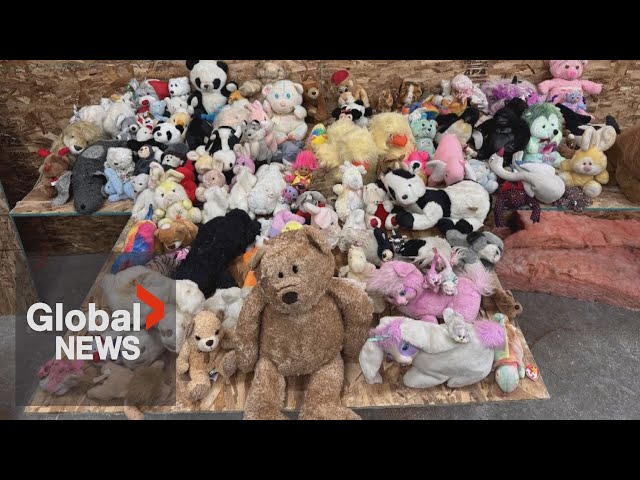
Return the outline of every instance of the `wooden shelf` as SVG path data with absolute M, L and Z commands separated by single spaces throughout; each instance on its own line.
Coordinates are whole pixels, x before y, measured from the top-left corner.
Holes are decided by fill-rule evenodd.
M 522 379 L 517 389 L 510 394 L 503 393 L 496 384 L 492 373 L 483 381 L 467 387 L 454 389 L 442 386 L 425 389 L 414 389 L 402 385 L 402 376 L 407 369 L 394 363 L 384 362 L 382 375 L 384 383 L 380 385 L 367 385 L 358 363 L 346 363 L 345 368 L 345 382 L 342 399 L 345 405 L 355 408 L 369 408 L 472 403 L 515 400 L 537 400 L 550 398 L 541 377 L 535 383 L 527 378 Z M 220 381 L 213 383 L 207 396 L 199 404 L 194 404 L 183 394 L 188 378 L 184 376 L 177 379 L 175 404 L 150 408 L 149 413 L 206 412 L 241 412 L 243 408 L 253 375 L 238 372 L 227 385 Z M 86 398 L 85 394 L 72 392 L 62 397 L 52 396 L 38 389 L 25 411 L 29 413 L 116 413 L 124 411 L 121 404 L 102 404 Z M 105 264 L 84 302 L 84 308 L 90 302 L 101 304 L 100 284 L 102 277 L 110 271 L 111 266 L 122 246 L 128 229 L 132 223 L 131 219 L 115 246 L 112 255 Z M 303 401 L 306 382 L 304 377 L 287 378 L 285 410 L 298 410 Z M 524 347 L 525 363 L 535 365 L 535 361 L 518 326 L 518 334 Z M 167 351 L 164 356 L 166 368 L 174 368 L 176 355 Z M 484 312 L 485 317 L 494 312 Z
M 615 211 L 640 212 L 640 205 L 630 202 L 624 195 L 617 186 L 604 186 L 601 194 L 593 200 L 593 204 L 584 209 L 585 212 Z M 542 204 L 541 205 L 542 210 L 559 211 L 564 211 L 571 212 L 571 209 L 556 207 L 552 205 Z

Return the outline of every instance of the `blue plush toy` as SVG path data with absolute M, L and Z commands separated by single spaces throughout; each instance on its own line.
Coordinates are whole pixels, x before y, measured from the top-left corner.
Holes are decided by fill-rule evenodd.
M 166 102 L 163 100 L 155 100 L 150 103 L 149 111 L 158 122 L 168 121 L 168 117 L 164 116 L 166 109 Z
M 135 199 L 135 193 L 132 180 L 135 166 L 133 160 L 132 151 L 127 148 L 117 148 L 109 148 L 104 166 L 104 175 L 107 181 L 102 190 L 103 195 L 111 202 L 128 199 Z
M 410 122 L 410 126 L 416 142 L 416 149 L 419 151 L 424 151 L 428 152 L 430 157 L 433 157 L 435 150 L 435 146 L 433 141 L 437 132 L 437 124 L 436 120 L 428 118 L 424 113 L 420 117 L 415 119 Z

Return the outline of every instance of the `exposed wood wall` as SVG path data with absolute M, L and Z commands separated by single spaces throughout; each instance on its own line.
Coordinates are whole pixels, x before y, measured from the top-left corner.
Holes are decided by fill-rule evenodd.
M 11 207 L 30 190 L 37 178 L 36 168 L 42 160 L 34 154 L 40 146 L 47 148 L 68 122 L 74 104 L 80 106 L 97 102 L 102 97 L 118 91 L 132 78 L 166 78 L 188 74 L 183 61 L 141 61 L 0 61 L 0 173 Z M 425 91 L 436 88 L 441 78 L 449 78 L 458 73 L 468 72 L 477 81 L 504 76 L 509 78 L 515 74 L 536 83 L 549 77 L 548 69 L 542 60 L 480 61 L 457 60 L 453 61 L 398 61 L 372 60 L 328 61 L 286 61 L 292 72 L 291 78 L 298 81 L 307 74 L 323 80 L 328 94 L 328 80 L 333 71 L 339 68 L 349 68 L 373 99 L 382 88 L 388 88 L 395 77 L 419 79 L 425 83 Z M 589 109 L 599 118 L 613 114 L 623 128 L 638 121 L 640 105 L 640 61 L 617 61 L 600 60 L 590 62 L 586 69 L 585 78 L 605 84 L 599 99 L 589 101 Z M 255 61 L 230 61 L 231 78 L 239 82 L 255 77 Z M 327 97 L 333 102 L 334 93 Z

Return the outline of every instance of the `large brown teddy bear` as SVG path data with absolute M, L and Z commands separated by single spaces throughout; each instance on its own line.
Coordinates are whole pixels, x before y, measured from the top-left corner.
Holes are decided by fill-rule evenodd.
M 640 125 L 636 125 L 626 130 L 618 136 L 615 143 L 607 152 L 607 169 L 610 175 L 609 185 L 618 185 L 623 194 L 633 203 L 640 204 Z
M 344 377 L 344 366 L 342 354 L 355 358 L 363 345 L 372 321 L 373 305 L 364 291 L 348 279 L 334 278 L 335 263 L 330 244 L 323 233 L 315 227 L 306 226 L 298 230 L 283 233 L 265 242 L 252 258 L 250 268 L 254 270 L 257 283 L 245 301 L 236 326 L 236 347 L 238 366 L 243 372 L 255 371 L 245 406 L 244 419 L 286 419 L 281 412 L 285 398 L 286 376 L 310 375 L 300 419 L 359 419 L 358 415 L 340 404 Z
M 224 333 L 222 325 L 223 312 L 215 313 L 208 311 L 202 311 L 195 316 L 186 334 L 187 340 L 182 347 L 176 362 L 176 370 L 178 375 L 189 372 L 190 380 L 187 386 L 187 393 L 193 402 L 201 400 L 208 392 L 211 384 L 210 379 L 214 371 L 221 375 L 226 380 L 236 372 L 236 355 L 234 351 L 224 351 L 220 346 Z

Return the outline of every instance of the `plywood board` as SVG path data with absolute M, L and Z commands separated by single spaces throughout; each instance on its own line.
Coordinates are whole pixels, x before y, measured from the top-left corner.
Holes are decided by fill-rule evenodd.
M 417 405 L 457 404 L 494 401 L 546 399 L 550 397 L 541 377 L 535 382 L 526 378 L 521 381 L 517 389 L 510 394 L 504 394 L 497 385 L 492 374 L 480 383 L 467 387 L 454 389 L 444 386 L 440 386 L 427 389 L 414 389 L 402 385 L 402 376 L 407 367 L 401 368 L 397 364 L 385 362 L 382 375 L 385 382 L 381 385 L 367 385 L 358 363 L 347 363 L 345 367 L 345 382 L 342 399 L 345 405 L 355 408 L 370 408 Z M 189 377 L 183 376 L 177 379 L 175 404 L 151 408 L 149 412 L 241 412 L 254 375 L 239 372 L 226 385 L 221 380 L 213 383 L 207 396 L 196 405 L 186 398 L 184 390 Z M 30 406 L 26 407 L 26 413 L 113 413 L 122 412 L 122 406 L 101 404 L 88 399 L 81 393 L 71 393 L 63 397 L 54 397 L 39 390 L 32 399 Z M 303 402 L 306 378 L 287 378 L 285 410 L 298 410 Z M 114 255 L 104 265 L 85 301 L 84 306 L 89 302 L 100 303 L 101 297 L 99 285 L 103 276 L 110 271 Z M 535 365 L 535 361 L 519 328 L 516 328 L 523 345 L 526 363 Z M 175 360 L 175 355 L 166 352 L 165 363 L 171 365 Z M 114 248 L 114 252 L 120 251 L 124 237 L 124 231 Z M 337 254 L 338 259 L 345 257 Z M 494 312 L 484 312 L 488 315 Z

